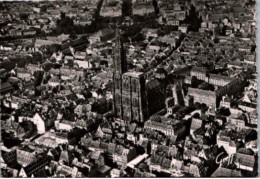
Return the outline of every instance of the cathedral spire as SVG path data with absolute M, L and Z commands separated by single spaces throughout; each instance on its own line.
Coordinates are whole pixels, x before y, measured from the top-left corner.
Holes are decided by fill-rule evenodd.
M 117 27 L 115 33 L 115 39 L 114 56 L 113 60 L 114 68 L 114 73 L 118 73 L 122 74 L 126 72 L 127 70 L 127 64 L 125 51 L 123 43 L 121 37 L 120 30 L 117 24 Z

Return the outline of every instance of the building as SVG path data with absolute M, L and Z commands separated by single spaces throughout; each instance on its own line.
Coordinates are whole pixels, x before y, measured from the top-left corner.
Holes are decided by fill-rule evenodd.
M 188 90 L 188 95 L 193 97 L 194 101 L 195 104 L 197 102 L 202 104 L 203 103 L 209 106 L 216 106 L 217 100 L 217 98 L 215 92 L 211 91 L 205 90 L 195 88 L 191 88 L 191 86 Z
M 142 16 L 147 15 L 151 13 L 154 13 L 154 8 L 151 0 L 136 0 L 133 5 L 133 14 L 136 15 Z
M 41 175 L 45 172 L 44 171 L 51 161 L 51 158 L 49 156 L 46 156 L 42 157 L 31 163 L 29 163 L 31 164 L 25 167 L 26 168 L 21 168 L 20 172 L 19 173 L 19 177 L 44 177 Z
M 174 99 L 174 101 L 175 101 L 177 105 L 184 105 L 183 93 L 182 88 L 182 83 L 181 81 L 177 81 L 176 85 L 175 83 L 172 89 L 172 95 Z
M 148 111 L 149 115 L 151 115 L 159 111 L 165 107 L 165 99 L 164 84 L 157 79 L 153 79 L 146 83 L 146 87 L 147 103 Z
M 101 16 L 106 17 L 118 17 L 122 15 L 121 2 L 117 0 L 105 0 L 102 6 L 100 13 Z
M 156 115 L 152 115 L 154 116 L 151 116 L 150 120 L 146 121 L 144 127 L 146 129 L 150 131 L 159 131 L 163 133 L 167 136 L 172 136 L 181 137 L 185 134 L 186 130 L 186 121 L 173 121 L 165 117 Z
M 35 151 L 31 150 L 26 148 L 27 149 L 18 149 L 16 150 L 17 162 L 18 163 L 24 167 L 25 167 L 31 163 L 35 161 L 36 161 L 36 155 Z
M 232 169 L 225 168 L 220 166 L 211 176 L 212 177 L 240 177 L 242 176 L 241 171 L 236 170 Z
M 235 157 L 234 162 L 238 168 L 244 170 L 252 172 L 255 171 L 256 161 L 254 154 L 254 153 L 251 149 L 241 148 L 241 150 L 240 148 L 236 154 L 235 153 L 234 159 Z
M 144 73 L 140 72 L 128 72 L 127 69 L 126 55 L 125 54 L 124 46 L 121 40 L 120 34 L 117 28 L 116 35 L 116 42 L 115 46 L 113 63 L 114 65 L 113 78 L 114 90 L 113 88 L 114 96 L 114 110 L 116 117 L 120 117 L 127 121 L 131 121 L 144 122 L 147 117 L 147 111 L 145 81 L 145 77 Z

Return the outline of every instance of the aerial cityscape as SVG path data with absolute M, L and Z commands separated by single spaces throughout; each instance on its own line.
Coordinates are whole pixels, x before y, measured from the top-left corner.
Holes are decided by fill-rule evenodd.
M 133 177 L 137 178 L 154 177 L 254 177 L 258 175 L 257 118 L 256 24 L 255 0 L 75 0 L 27 1 L 0 2 L 0 70 L 1 80 L 0 84 L 1 100 L 1 177 L 68 177 L 72 178 L 93 177 Z

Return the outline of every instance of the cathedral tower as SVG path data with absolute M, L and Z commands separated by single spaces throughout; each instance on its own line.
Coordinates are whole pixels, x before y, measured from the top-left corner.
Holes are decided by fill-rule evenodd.
M 113 72 L 113 92 L 114 112 L 116 117 L 119 117 L 127 122 L 135 121 L 143 123 L 147 117 L 147 104 L 146 106 L 147 100 L 145 90 L 145 77 L 144 73 L 138 72 L 127 72 L 127 63 L 126 56 L 123 43 L 122 43 L 119 30 L 117 28 L 116 32 L 115 43 L 113 58 L 114 69 Z
M 123 42 L 121 41 L 121 37 L 119 29 L 118 28 L 116 29 L 115 40 L 114 54 L 113 61 L 114 69 L 114 73 L 122 74 L 126 72 L 127 71 L 127 67 L 126 54 L 124 48 Z
M 122 96 L 122 74 L 126 72 L 127 70 L 127 65 L 126 56 L 123 43 L 121 40 L 121 37 L 119 29 L 117 27 L 115 37 L 115 44 L 113 52 L 113 86 L 114 104 L 113 106 L 116 117 L 120 117 L 123 118 Z

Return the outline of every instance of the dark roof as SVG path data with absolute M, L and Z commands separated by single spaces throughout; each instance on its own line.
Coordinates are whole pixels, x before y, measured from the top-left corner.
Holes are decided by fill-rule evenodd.
M 38 172 L 46 166 L 48 166 L 51 161 L 51 158 L 49 156 L 45 156 L 40 158 L 39 159 L 34 162 L 33 162 L 24 168 L 24 170 L 29 178 L 32 174 L 37 177 L 37 176 L 41 176 L 42 177 L 41 175 L 38 175 Z
M 240 148 L 237 153 L 239 153 L 249 155 L 254 155 L 254 153 L 252 149 L 248 148 Z
M 220 167 L 210 176 L 213 177 L 240 177 L 242 176 L 240 171 L 238 171 L 230 169 Z
M 235 163 L 239 163 L 240 164 L 248 167 L 252 167 L 252 169 L 255 165 L 256 161 L 254 156 L 250 155 L 243 154 L 239 153 L 236 153 L 235 156 Z
M 62 160 L 68 163 L 71 163 L 73 159 L 74 158 L 72 153 L 70 151 L 66 150 L 62 151 L 60 156 L 60 160 Z
M 1 151 L 2 155 L 2 157 L 4 161 L 8 166 L 14 168 L 12 167 L 18 164 L 17 161 L 17 155 L 16 150 L 12 150 L 14 151 L 7 152 L 5 153 Z
M 257 108 L 257 105 L 252 103 L 248 103 L 248 102 L 243 101 L 238 104 L 240 105 L 245 106 L 253 108 Z
M 1 84 L 1 87 L 0 92 L 2 93 L 13 89 L 13 87 L 9 82 L 5 82 Z
M 155 72 L 158 73 L 162 74 L 166 74 L 167 73 L 165 69 L 163 68 L 157 68 Z
M 0 69 L 0 75 L 1 75 L 7 72 L 7 70 L 5 69 Z
M 156 79 L 152 79 L 154 80 L 149 81 L 146 85 L 149 90 L 150 88 L 150 90 L 155 88 L 159 86 L 160 86 L 160 82 Z

